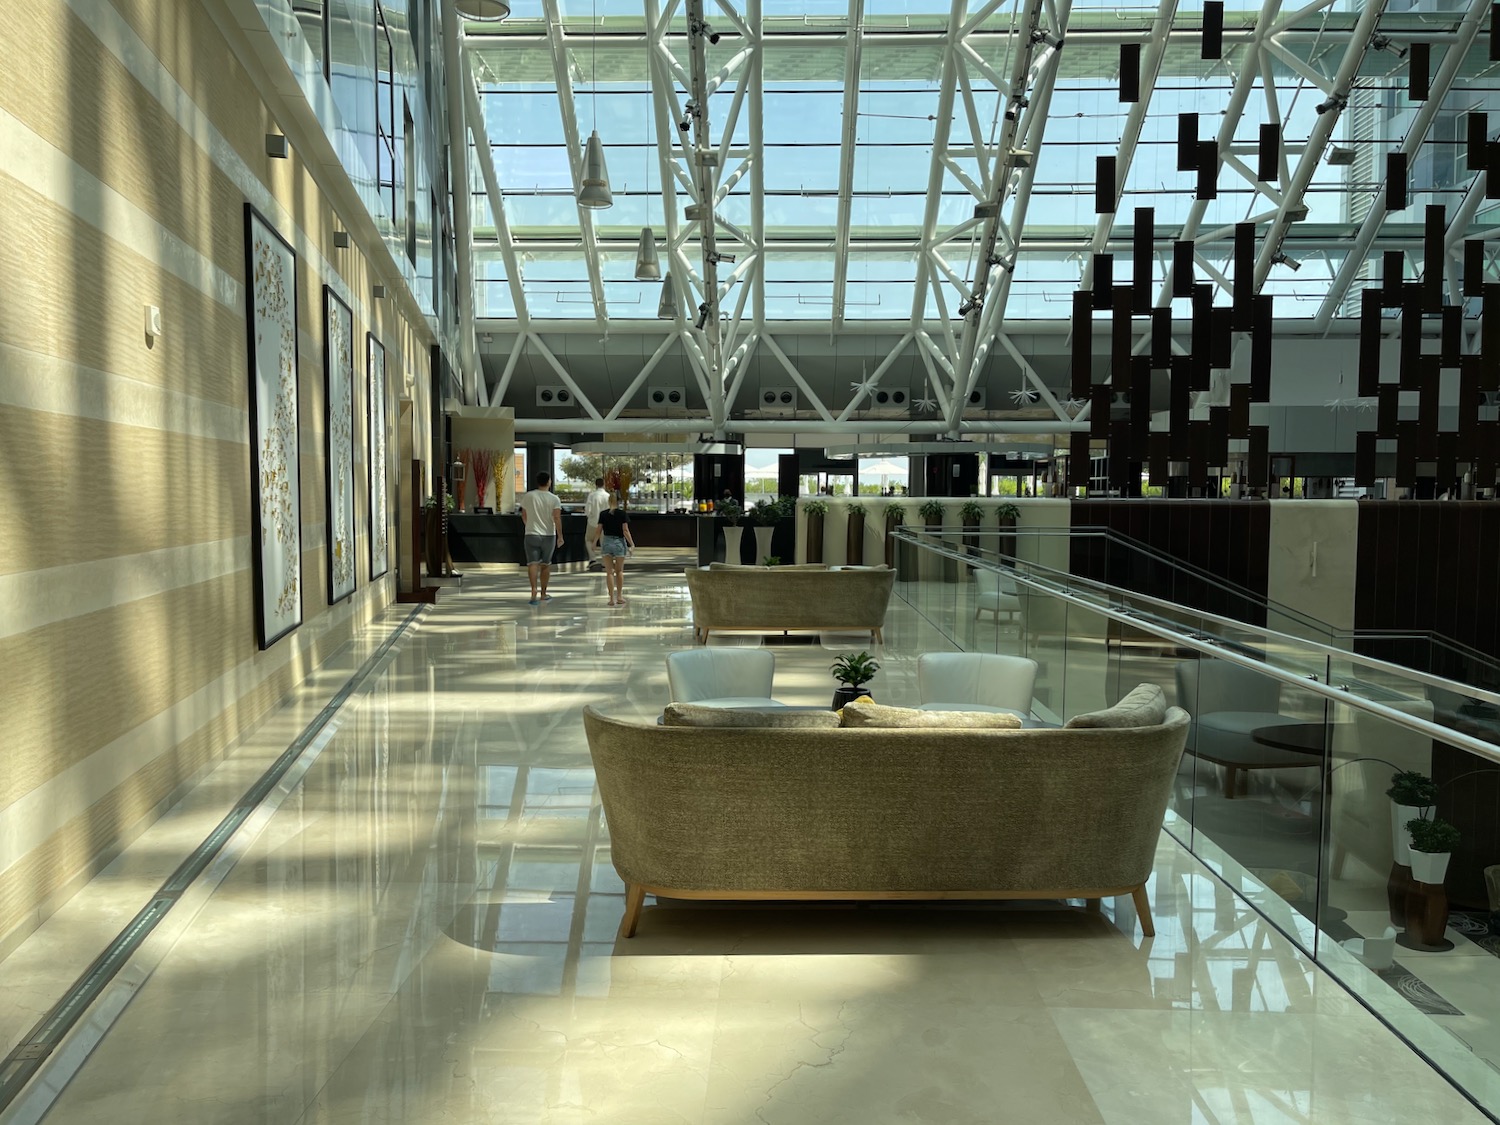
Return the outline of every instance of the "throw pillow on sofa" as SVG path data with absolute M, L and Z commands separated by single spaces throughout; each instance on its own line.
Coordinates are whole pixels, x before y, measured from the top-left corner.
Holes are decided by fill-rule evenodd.
M 1065 723 L 1066 728 L 1129 728 L 1161 725 L 1165 720 L 1167 705 L 1164 692 L 1158 684 L 1142 683 L 1117 702 L 1114 706 L 1103 710 L 1076 715 Z
M 842 725 L 847 728 L 941 728 L 964 729 L 1019 729 L 1022 725 L 1022 718 L 1010 713 L 922 710 L 855 701 L 845 705 L 840 712 L 843 719 Z
M 673 703 L 668 705 L 663 714 L 663 725 L 691 727 L 809 729 L 837 729 L 840 725 L 839 714 L 830 710 L 811 710 L 807 711 L 777 708 L 758 709 L 752 708 L 724 708 L 708 707 L 685 703 Z

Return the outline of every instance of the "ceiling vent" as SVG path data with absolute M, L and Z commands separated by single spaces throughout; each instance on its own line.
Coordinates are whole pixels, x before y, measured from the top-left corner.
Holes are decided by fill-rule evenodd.
M 878 389 L 871 395 L 866 398 L 866 402 L 873 402 L 875 406 L 880 407 L 905 408 L 909 402 L 909 394 L 907 390 L 899 389 Z
M 761 412 L 787 414 L 796 412 L 798 399 L 796 387 L 781 387 L 765 386 L 760 389 L 757 405 Z
M 976 388 L 969 393 L 967 404 L 968 408 L 980 410 L 986 409 L 987 398 L 985 389 L 981 388 Z
M 536 391 L 536 405 L 546 407 L 571 407 L 575 405 L 575 397 L 572 391 L 564 386 L 537 386 Z
M 650 389 L 647 396 L 649 405 L 653 409 L 662 410 L 681 409 L 686 407 L 687 403 L 685 388 L 681 386 L 655 387 Z

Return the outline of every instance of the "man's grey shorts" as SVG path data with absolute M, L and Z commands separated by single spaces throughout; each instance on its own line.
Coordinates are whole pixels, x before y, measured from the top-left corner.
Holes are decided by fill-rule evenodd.
M 555 549 L 555 537 L 550 535 L 543 536 L 527 534 L 523 536 L 523 544 L 526 563 L 530 565 L 535 564 L 550 565 Z

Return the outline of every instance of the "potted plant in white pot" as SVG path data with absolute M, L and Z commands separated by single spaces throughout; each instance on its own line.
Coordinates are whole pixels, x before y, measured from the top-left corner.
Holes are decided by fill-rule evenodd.
M 836 710 L 864 695 L 869 695 L 867 683 L 880 668 L 880 664 L 866 650 L 855 654 L 844 654 L 830 665 L 834 678 L 844 685 L 836 689 L 831 707 Z
M 1456 826 L 1443 819 L 1414 817 L 1404 826 L 1410 834 L 1410 864 L 1414 881 L 1435 886 L 1443 884 L 1451 854 L 1460 842 L 1460 834 Z
M 741 546 L 743 529 L 740 525 L 740 521 L 743 516 L 743 509 L 732 499 L 727 499 L 720 502 L 716 508 L 718 515 L 724 520 L 725 562 L 739 565 L 742 561 Z
M 749 509 L 748 518 L 754 529 L 756 544 L 755 558 L 762 559 L 770 555 L 772 550 L 772 539 L 776 523 L 780 517 L 781 511 L 776 501 L 763 499 L 758 501 Z
M 1394 802 L 1391 810 L 1393 851 L 1396 865 L 1410 866 L 1409 837 L 1406 827 L 1412 819 L 1425 819 L 1428 811 L 1437 800 L 1437 786 L 1430 777 L 1415 771 L 1401 771 L 1394 774 L 1386 795 Z

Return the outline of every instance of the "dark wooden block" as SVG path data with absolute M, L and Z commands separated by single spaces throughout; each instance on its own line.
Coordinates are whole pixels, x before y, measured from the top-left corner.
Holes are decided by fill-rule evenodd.
M 1280 123 L 1262 123 L 1259 128 L 1257 156 L 1257 176 L 1260 181 L 1266 183 L 1275 183 L 1279 178 L 1282 134 Z
M 1140 207 L 1134 210 L 1132 247 L 1133 251 L 1133 283 L 1143 310 L 1150 304 L 1154 276 L 1154 208 Z
M 1217 143 L 1213 141 L 1200 141 L 1198 147 L 1198 162 L 1195 195 L 1196 200 L 1214 200 L 1217 196 L 1218 154 Z
M 1095 211 L 1100 214 L 1112 214 L 1116 212 L 1116 197 L 1117 157 L 1107 155 L 1096 157 Z
M 1172 354 L 1172 311 L 1169 305 L 1152 309 L 1151 365 L 1157 368 L 1166 368 L 1170 366 Z
M 1070 397 L 1077 399 L 1087 398 L 1092 381 L 1093 313 L 1093 294 L 1086 290 L 1078 290 L 1073 295 L 1070 382 Z
M 1431 52 L 1430 44 L 1423 42 L 1412 42 L 1408 49 L 1408 95 L 1411 101 L 1426 101 L 1430 94 L 1430 74 Z
M 1191 297 L 1195 280 L 1195 260 L 1194 256 L 1195 244 L 1190 240 L 1180 240 L 1173 243 L 1173 277 L 1172 294 L 1173 298 Z
M 1198 166 L 1198 114 L 1194 112 L 1178 113 L 1177 156 L 1177 170 L 1182 171 L 1195 171 Z
M 1139 42 L 1121 44 L 1119 48 L 1119 72 L 1118 95 L 1120 103 L 1134 103 L 1140 101 L 1140 74 L 1142 46 Z
M 1220 59 L 1222 55 L 1222 44 L 1224 9 L 1223 0 L 1205 0 L 1203 7 L 1203 28 L 1200 52 L 1203 59 Z M 1492 60 L 1495 56 L 1492 40 Z
M 1385 205 L 1387 210 L 1394 213 L 1405 210 L 1408 205 L 1408 160 L 1405 152 L 1388 152 L 1386 159 Z
M 1376 288 L 1366 288 L 1361 293 L 1361 307 L 1358 361 L 1358 392 L 1361 397 L 1367 397 L 1375 393 L 1380 378 L 1380 339 L 1382 320 L 1383 292 Z
M 1446 224 L 1446 208 L 1439 204 L 1426 206 L 1424 213 L 1424 250 L 1422 286 L 1424 311 L 1437 313 L 1443 305 L 1443 294 Z
M 1093 255 L 1093 289 L 1094 309 L 1103 311 L 1112 309 L 1114 305 L 1114 253 L 1099 252 Z

